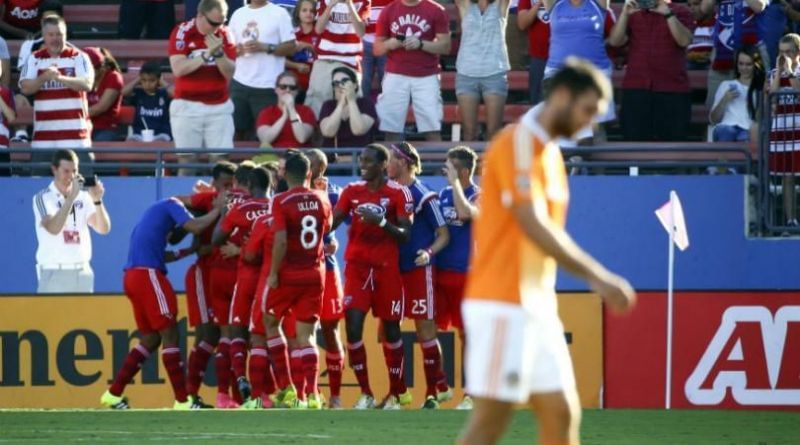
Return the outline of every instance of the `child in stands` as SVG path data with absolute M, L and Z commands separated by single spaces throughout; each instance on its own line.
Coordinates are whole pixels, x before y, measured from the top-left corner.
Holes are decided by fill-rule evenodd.
M 142 130 L 148 129 L 153 130 L 155 141 L 172 141 L 169 113 L 169 107 L 174 91 L 174 87 L 166 83 L 161 76 L 161 64 L 157 61 L 148 61 L 141 67 L 139 77 L 125 85 L 122 91 L 128 105 L 133 105 L 136 109 L 132 127 L 132 131 L 126 140 L 142 141 Z
M 299 0 L 292 15 L 294 24 L 298 27 L 295 29 L 296 43 L 296 52 L 291 58 L 287 58 L 285 64 L 286 68 L 292 71 L 297 75 L 298 83 L 300 90 L 297 98 L 299 104 L 304 102 L 306 92 L 308 88 L 311 68 L 313 63 L 316 59 L 316 47 L 319 40 L 319 35 L 315 30 L 316 4 L 314 0 Z

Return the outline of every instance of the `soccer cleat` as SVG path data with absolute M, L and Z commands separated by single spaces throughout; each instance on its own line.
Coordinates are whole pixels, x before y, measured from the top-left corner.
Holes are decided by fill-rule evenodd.
M 307 398 L 307 403 L 308 409 L 318 410 L 322 409 L 323 402 L 322 401 L 320 396 L 316 394 L 309 394 Z
M 256 410 L 264 408 L 262 399 L 260 396 L 255 398 L 250 398 L 245 401 L 239 408 L 245 410 Z
M 201 409 L 198 404 L 197 406 L 191 397 L 188 397 L 186 401 L 183 402 L 175 401 L 173 406 L 173 410 L 192 410 Z
M 193 409 L 213 409 L 214 407 L 213 405 L 207 404 L 203 401 L 202 397 L 198 396 L 194 396 L 190 395 L 189 398 L 192 399 L 193 405 Z
M 434 410 L 439 408 L 439 403 L 435 397 L 431 395 L 426 398 L 426 399 L 424 403 L 421 408 L 422 409 L 430 410 Z
M 283 389 L 279 391 L 274 400 L 277 407 L 289 408 L 293 407 L 294 403 L 297 399 L 297 394 L 296 390 L 292 384 Z
M 373 396 L 366 394 L 362 394 L 359 398 L 357 402 L 354 406 L 354 409 L 360 410 L 371 409 L 375 408 L 375 400 Z
M 412 401 L 412 394 L 409 390 L 405 390 L 407 391 L 397 396 L 399 404 L 403 406 L 411 405 Z
M 339 396 L 332 396 L 329 401 L 328 406 L 329 409 L 340 409 L 342 408 L 342 404 L 341 399 Z
M 216 404 L 216 408 L 221 409 L 234 409 L 239 407 L 239 404 L 232 399 L 229 394 L 225 393 L 217 393 Z
M 473 408 L 473 402 L 470 396 L 466 395 L 468 396 L 464 396 L 463 400 L 457 405 L 456 409 L 459 410 L 472 410 Z
M 307 401 L 295 398 L 292 403 L 287 405 L 287 407 L 291 409 L 299 409 L 304 410 L 309 408 L 308 403 Z
M 437 402 L 442 403 L 446 402 L 452 399 L 453 397 L 453 390 L 448 388 L 448 391 L 438 392 L 436 398 Z
M 239 377 L 237 380 L 238 390 L 242 397 L 245 402 L 250 398 L 251 392 L 251 386 L 245 377 Z
M 101 404 L 106 407 L 111 409 L 122 410 L 130 409 L 127 397 L 121 396 L 112 395 L 108 389 L 101 397 Z
M 389 395 L 383 404 L 382 409 L 385 410 L 402 410 L 401 404 L 398 397 L 393 395 Z

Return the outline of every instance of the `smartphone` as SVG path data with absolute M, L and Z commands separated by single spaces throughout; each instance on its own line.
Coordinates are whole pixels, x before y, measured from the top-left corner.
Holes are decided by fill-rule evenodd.
M 86 189 L 87 188 L 95 187 L 97 184 L 97 175 L 93 175 L 91 176 L 83 179 L 82 182 L 82 187 Z

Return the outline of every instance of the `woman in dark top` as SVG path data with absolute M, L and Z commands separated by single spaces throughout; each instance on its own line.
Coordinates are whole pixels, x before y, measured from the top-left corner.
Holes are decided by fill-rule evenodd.
M 359 87 L 355 72 L 346 67 L 340 67 L 333 70 L 332 75 L 332 84 L 335 98 L 324 103 L 320 112 L 320 130 L 323 137 L 323 147 L 362 147 L 374 141 L 375 133 L 378 127 L 378 120 L 374 105 L 368 98 L 361 98 L 357 97 Z

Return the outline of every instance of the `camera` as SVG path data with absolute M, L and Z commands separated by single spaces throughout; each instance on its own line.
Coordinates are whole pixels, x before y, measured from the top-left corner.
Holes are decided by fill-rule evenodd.
M 82 188 L 86 189 L 97 186 L 97 175 L 93 175 L 87 178 L 80 178 L 79 180 L 81 184 Z
M 658 0 L 637 0 L 638 5 L 640 9 L 649 10 L 654 9 L 656 8 L 658 4 Z

